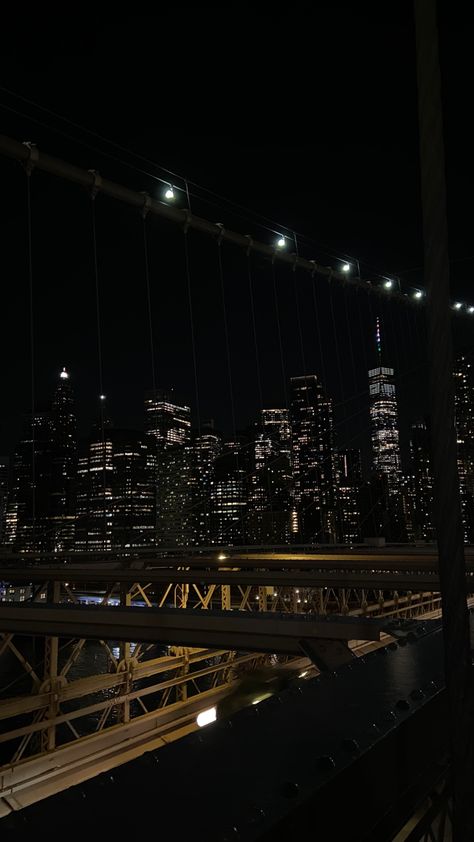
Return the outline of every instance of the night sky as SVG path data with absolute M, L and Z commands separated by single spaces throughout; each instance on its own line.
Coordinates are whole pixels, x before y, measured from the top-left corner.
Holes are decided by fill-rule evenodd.
M 359 258 L 362 277 L 374 280 L 380 274 L 399 277 L 403 287 L 422 285 L 421 212 L 419 194 L 416 77 L 412 11 L 410 2 L 332 3 L 275 8 L 269 4 L 257 11 L 249 4 L 206 5 L 119 19 L 35 20 L 4 33 L 2 85 L 30 102 L 0 90 L 1 131 L 19 140 L 35 141 L 40 149 L 160 198 L 164 167 L 188 179 L 193 212 L 271 243 L 277 231 L 296 238 L 299 254 L 337 268 L 343 255 Z M 275 266 L 285 376 L 317 372 L 335 400 L 338 443 L 367 448 L 367 365 L 375 365 L 374 316 L 382 318 L 384 361 L 396 368 L 403 440 L 410 424 L 426 412 L 423 312 L 385 303 L 317 281 L 315 312 L 311 277 Z M 36 406 L 46 403 L 63 364 L 72 372 L 83 435 L 94 419 L 99 391 L 90 198 L 84 191 L 38 172 L 31 179 L 32 201 Z M 143 223 L 137 212 L 99 196 L 96 201 L 104 386 L 110 415 L 117 426 L 141 427 L 143 391 L 152 384 L 144 270 Z M 26 180 L 20 165 L 0 158 L 2 232 L 1 369 L 0 454 L 9 454 L 30 404 Z M 442 3 L 440 13 L 453 296 L 474 303 L 472 213 L 466 212 L 474 174 L 472 129 L 468 117 L 473 27 Z M 196 407 L 182 231 L 153 217 L 147 224 L 157 384 L 175 388 L 178 398 Z M 201 420 L 212 418 L 229 435 L 232 429 L 223 311 L 216 242 L 190 231 L 189 244 Z M 244 428 L 255 416 L 260 403 L 249 300 L 248 261 L 245 252 L 223 244 L 222 252 L 236 425 Z M 284 405 L 285 395 L 276 322 L 272 265 L 259 259 L 250 260 L 264 406 Z M 464 318 L 456 331 L 456 349 L 472 347 L 472 328 Z M 156 163 L 147 163 L 84 132 L 81 125 Z M 32 102 L 58 113 L 78 125 L 66 124 Z M 177 190 L 177 204 L 185 207 L 185 194 Z M 178 189 L 185 184 L 179 177 L 168 177 Z M 213 193 L 242 206 L 239 211 Z

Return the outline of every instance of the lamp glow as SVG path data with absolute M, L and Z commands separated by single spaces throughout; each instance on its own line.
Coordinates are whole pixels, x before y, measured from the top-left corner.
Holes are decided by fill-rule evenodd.
M 99 397 L 100 400 L 103 401 L 106 399 L 106 396 L 102 394 Z
M 393 281 L 389 279 L 384 282 L 384 288 L 388 290 L 392 288 L 393 286 Z
M 350 271 L 350 267 L 351 268 L 349 263 L 344 263 L 342 266 L 342 271 L 346 273 Z
M 175 198 L 174 192 L 172 186 L 170 185 L 166 190 L 165 194 L 165 198 L 169 200 L 171 200 Z
M 460 310 L 462 306 L 462 303 L 460 302 L 455 302 L 454 307 L 456 310 Z
M 218 556 L 218 560 L 221 561 L 226 559 L 228 557 L 225 554 L 221 553 Z
M 420 290 L 416 290 L 414 294 L 414 298 L 417 299 L 421 299 L 423 296 L 423 292 Z
M 280 236 L 276 243 L 279 248 L 283 248 L 285 245 L 285 237 L 281 236 Z
M 201 712 L 196 718 L 196 722 L 199 727 L 203 727 L 217 720 L 217 711 L 215 706 L 211 708 Z
M 63 379 L 68 379 L 69 377 L 69 375 L 66 370 L 64 366 L 62 370 L 60 373 L 60 378 Z
M 468 311 L 470 314 L 474 313 L 474 306 L 470 306 L 468 309 Z

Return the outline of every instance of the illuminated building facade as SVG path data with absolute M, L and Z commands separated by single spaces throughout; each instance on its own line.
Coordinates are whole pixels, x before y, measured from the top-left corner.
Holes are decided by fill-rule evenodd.
M 23 552 L 35 550 L 49 551 L 53 549 L 52 531 L 49 520 L 51 483 L 51 418 L 48 412 L 40 412 L 35 414 L 33 421 L 29 418 L 25 420 L 23 434 L 14 454 L 11 466 L 5 518 L 4 543 L 17 552 Z
M 191 411 L 189 406 L 177 404 L 171 391 L 160 390 L 148 392 L 145 397 L 145 432 L 155 438 L 158 447 L 164 448 L 178 446 L 184 446 L 189 443 L 191 436 Z
M 333 441 L 333 417 L 332 400 L 326 396 L 321 383 L 315 374 L 306 376 L 291 378 L 290 385 L 291 396 L 290 411 L 291 433 L 291 458 L 293 478 L 293 494 L 294 510 L 292 514 L 292 531 L 295 538 L 300 541 L 334 542 L 335 538 Z
M 51 487 L 49 516 L 51 525 L 53 551 L 60 551 L 73 547 L 75 518 L 75 482 L 77 466 L 77 440 L 75 404 L 69 373 L 63 368 L 59 376 L 51 407 Z
M 455 402 L 455 419 L 457 439 L 457 457 L 462 515 L 465 541 L 469 543 L 474 543 L 474 389 L 472 379 L 472 365 L 466 356 L 462 355 L 457 358 L 454 368 Z
M 104 430 L 99 423 L 93 430 L 89 440 L 81 448 L 78 462 L 77 491 L 77 513 L 75 543 L 75 550 L 104 551 L 115 549 L 147 547 L 153 545 L 155 537 L 155 492 L 153 470 L 147 438 L 144 434 L 131 430 L 115 429 L 109 424 L 104 424 Z
M 9 466 L 8 458 L 0 457 L 0 546 L 4 540 L 5 518 L 7 501 Z
M 191 543 L 196 546 L 207 546 L 214 542 L 211 513 L 211 490 L 215 476 L 215 469 L 216 461 L 222 451 L 222 438 L 214 431 L 212 423 L 203 426 L 200 432 L 196 434 L 192 445 L 188 447 L 187 461 L 190 467 L 188 473 L 189 528 Z
M 211 482 L 211 530 L 213 543 L 223 546 L 245 544 L 248 536 L 247 521 L 248 502 L 247 485 L 247 468 L 246 453 L 242 441 L 232 440 L 224 443 L 221 455 L 215 460 L 214 476 Z
M 361 455 L 358 449 L 337 450 L 334 457 L 336 489 L 336 518 L 337 538 L 338 542 L 351 544 L 360 541 L 360 528 L 359 493 L 362 482 Z
M 394 369 L 382 365 L 382 356 L 380 326 L 377 318 L 376 338 L 378 366 L 368 371 L 369 383 L 370 411 L 370 418 L 373 458 L 373 464 L 376 472 L 386 473 L 390 495 L 397 499 L 400 491 L 401 471 L 398 416 L 395 386 L 393 381 L 394 375 Z
M 251 467 L 248 494 L 248 539 L 250 543 L 261 544 L 281 544 L 288 543 L 290 536 L 290 522 L 292 479 L 290 460 L 291 446 L 291 432 L 288 409 L 263 409 L 260 415 L 260 423 L 254 431 L 253 442 L 253 463 Z
M 420 422 L 412 425 L 410 439 L 410 449 L 411 469 L 410 474 L 403 478 L 402 492 L 408 537 L 417 541 L 435 541 L 433 514 L 433 485 L 430 455 L 429 432 L 425 423 Z
M 156 545 L 164 547 L 186 546 L 192 542 L 192 531 L 190 503 L 190 482 L 192 467 L 191 428 L 191 410 L 189 406 L 177 402 L 170 391 L 159 390 L 145 394 L 145 428 L 155 460 L 156 509 Z

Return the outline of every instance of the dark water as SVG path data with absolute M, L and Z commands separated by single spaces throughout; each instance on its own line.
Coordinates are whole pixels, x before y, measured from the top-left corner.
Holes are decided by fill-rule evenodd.
M 115 672 L 115 668 L 110 659 L 104 646 L 99 641 L 86 641 L 76 661 L 67 672 L 68 683 L 91 676 Z M 30 694 L 34 684 L 14 654 L 9 650 L 0 657 L 0 700 Z M 14 643 L 31 665 L 39 679 L 42 680 L 44 667 L 44 638 L 24 638 L 14 637 Z M 61 704 L 61 712 L 65 713 L 83 707 L 114 698 L 117 694 L 116 688 L 110 688 Z M 102 710 L 73 720 L 74 728 L 81 736 L 92 733 L 96 730 L 102 716 Z M 0 720 L 0 733 L 24 726 L 32 721 L 31 714 Z M 19 739 L 0 744 L 0 763 L 3 764 L 9 761 L 20 743 Z M 59 673 L 70 656 L 76 641 L 65 643 L 60 641 L 60 648 L 58 662 Z M 67 742 L 74 737 L 67 725 L 57 726 L 57 743 Z M 142 656 L 141 661 L 158 657 L 166 653 L 162 647 L 153 647 Z M 110 726 L 117 722 L 118 711 L 114 707 L 107 716 L 106 725 Z M 117 642 L 109 640 L 108 645 L 116 659 L 120 660 L 120 648 Z M 154 676 L 134 684 L 134 689 L 146 686 L 157 680 Z M 38 745 L 38 736 L 31 739 L 31 749 L 34 753 Z M 131 702 L 131 714 L 137 713 L 139 706 L 137 702 Z M 152 708 L 155 694 L 148 696 L 147 708 Z M 169 675 L 161 673 L 159 680 L 165 680 Z M 136 644 L 131 644 L 132 655 Z

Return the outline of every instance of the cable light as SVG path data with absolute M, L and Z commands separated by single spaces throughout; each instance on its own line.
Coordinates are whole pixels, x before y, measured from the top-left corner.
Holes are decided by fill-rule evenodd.
M 384 288 L 388 290 L 392 288 L 393 286 L 393 281 L 389 279 L 387 279 L 384 283 Z
M 454 305 L 454 309 L 459 310 L 462 308 L 462 303 L 460 302 L 455 302 Z
M 421 290 L 416 290 L 414 293 L 414 298 L 419 300 L 420 299 L 423 297 L 423 291 Z
M 278 248 L 282 248 L 285 246 L 286 242 L 285 238 L 284 236 L 280 236 L 276 244 Z
M 474 306 L 470 306 L 468 309 L 468 311 L 471 315 L 472 314 L 474 313 Z
M 103 401 L 107 398 L 106 397 L 104 394 L 101 394 L 99 397 L 100 400 Z
M 173 200 L 175 197 L 174 190 L 173 192 L 173 188 L 170 184 L 169 186 L 165 192 L 165 198 L 169 200 Z
M 344 263 L 341 268 L 342 268 L 342 271 L 346 273 L 349 272 L 351 267 L 349 263 Z

